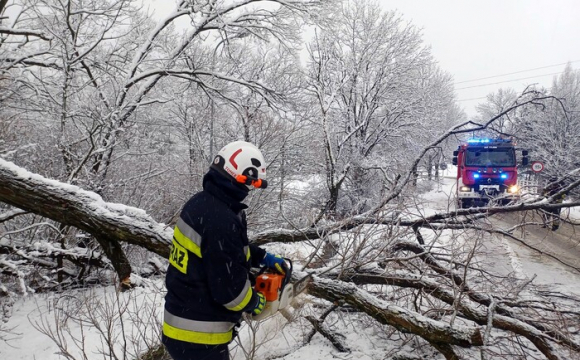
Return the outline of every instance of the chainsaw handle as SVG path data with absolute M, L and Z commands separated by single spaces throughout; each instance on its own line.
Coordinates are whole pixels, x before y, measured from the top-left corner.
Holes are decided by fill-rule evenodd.
M 287 258 L 282 258 L 290 264 L 290 265 L 287 269 L 282 287 L 284 287 L 290 282 L 292 274 L 293 268 L 293 264 L 291 259 Z
M 288 261 L 289 265 L 287 268 L 287 270 L 284 278 L 283 287 L 288 284 L 291 278 L 293 269 L 293 263 L 291 259 L 285 257 L 283 258 L 287 263 Z M 264 273 L 264 272 L 269 269 L 265 266 L 261 267 L 258 272 L 257 272 L 255 276 L 256 278 Z
M 264 273 L 268 268 L 265 266 L 263 266 L 259 268 L 259 270 L 255 275 L 256 278 Z

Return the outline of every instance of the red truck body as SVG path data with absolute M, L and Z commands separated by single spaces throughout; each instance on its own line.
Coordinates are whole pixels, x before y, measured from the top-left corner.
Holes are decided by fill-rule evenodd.
M 508 203 L 519 198 L 520 190 L 517 184 L 518 180 L 517 160 L 515 144 L 511 139 L 471 139 L 460 145 L 454 153 L 453 163 L 457 166 L 457 193 L 458 207 L 463 208 L 479 205 L 486 205 L 492 200 L 503 203 Z M 528 163 L 525 152 L 523 162 Z

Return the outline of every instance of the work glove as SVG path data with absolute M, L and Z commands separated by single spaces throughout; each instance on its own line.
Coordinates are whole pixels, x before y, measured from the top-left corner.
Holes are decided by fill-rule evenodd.
M 254 295 L 255 299 L 253 303 L 253 306 L 250 306 L 247 311 L 251 314 L 255 316 L 259 315 L 264 309 L 266 304 L 266 300 L 265 295 L 260 292 L 256 291 L 255 290 Z
M 283 275 L 285 275 L 288 269 L 287 265 L 283 258 L 279 255 L 275 255 L 270 253 L 267 253 L 262 261 L 262 265 L 268 268 L 276 271 Z

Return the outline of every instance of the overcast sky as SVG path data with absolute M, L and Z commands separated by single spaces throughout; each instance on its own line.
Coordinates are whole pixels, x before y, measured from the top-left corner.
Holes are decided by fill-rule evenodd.
M 397 10 L 405 20 L 422 29 L 424 42 L 431 46 L 433 55 L 442 69 L 453 75 L 459 103 L 468 115 L 475 115 L 475 105 L 485 100 L 486 95 L 501 88 L 512 88 L 518 92 L 523 91 L 527 85 L 536 84 L 550 88 L 554 75 L 562 72 L 566 63 L 570 61 L 575 69 L 580 69 L 580 0 L 376 0 L 383 5 L 385 10 Z M 162 16 L 175 7 L 174 1 L 162 0 L 143 0 L 158 10 L 156 15 Z
M 555 73 L 562 73 L 566 62 L 571 62 L 574 69 L 580 69 L 580 0 L 554 0 L 550 1 L 528 0 L 379 0 L 386 10 L 398 10 L 406 20 L 423 29 L 423 37 L 426 43 L 431 45 L 433 54 L 442 69 L 452 74 L 456 83 L 455 87 L 460 104 L 469 115 L 475 114 L 475 106 L 486 99 L 466 100 L 481 98 L 500 88 L 512 88 L 520 93 L 527 85 L 536 83 L 549 88 Z M 468 80 L 483 79 L 478 81 Z

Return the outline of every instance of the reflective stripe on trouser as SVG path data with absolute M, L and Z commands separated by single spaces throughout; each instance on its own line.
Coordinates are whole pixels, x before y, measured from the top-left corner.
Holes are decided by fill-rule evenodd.
M 192 343 L 212 345 L 226 344 L 232 340 L 234 323 L 228 322 L 220 322 L 198 321 L 179 317 L 172 314 L 165 310 L 164 315 L 163 333 L 168 337 L 173 339 Z
M 190 226 L 186 223 L 183 219 L 179 218 L 174 229 L 174 237 L 180 245 L 184 247 L 188 250 L 196 255 L 201 258 L 201 243 L 202 239 L 200 235 Z
M 228 309 L 232 311 L 240 311 L 246 307 L 251 299 L 253 293 L 250 281 L 246 280 L 244 287 L 236 298 L 224 305 Z

